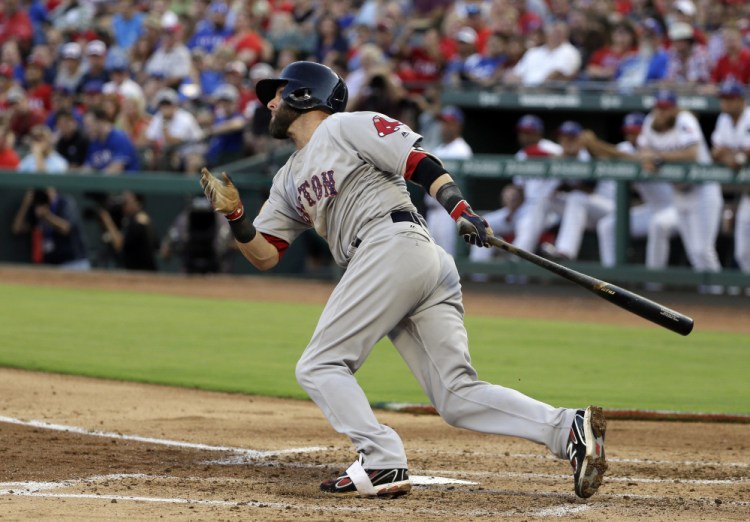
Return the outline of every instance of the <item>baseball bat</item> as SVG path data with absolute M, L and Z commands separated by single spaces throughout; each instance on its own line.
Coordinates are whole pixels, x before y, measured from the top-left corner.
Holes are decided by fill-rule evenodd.
M 624 309 L 658 325 L 685 336 L 692 331 L 694 323 L 693 319 L 687 316 L 625 289 L 571 269 L 515 246 L 497 237 L 488 237 L 488 242 L 493 246 L 511 253 L 583 287 L 598 296 Z

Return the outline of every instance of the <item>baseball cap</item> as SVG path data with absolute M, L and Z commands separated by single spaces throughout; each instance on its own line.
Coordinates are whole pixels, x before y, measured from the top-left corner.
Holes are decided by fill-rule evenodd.
M 61 51 L 61 55 L 63 59 L 80 59 L 82 52 L 81 45 L 77 42 L 68 42 L 62 46 Z
M 94 94 L 103 92 L 103 87 L 104 83 L 100 80 L 89 80 L 84 84 L 82 89 L 84 93 L 89 94 Z
M 468 4 L 465 9 L 468 16 L 477 15 L 481 14 L 481 8 L 479 5 L 475 4 Z
M 6 100 L 10 103 L 14 103 L 22 100 L 25 96 L 25 92 L 21 88 L 17 87 L 12 87 L 8 92 L 6 96 Z
M 696 8 L 694 3 L 690 0 L 675 0 L 671 8 L 687 16 L 694 16 L 696 13 Z
M 177 92 L 172 89 L 163 89 L 158 91 L 155 97 L 156 105 L 158 106 L 164 103 L 168 103 L 174 105 L 178 104 L 178 96 Z
M 263 62 L 259 62 L 252 66 L 249 73 L 250 79 L 254 82 L 264 79 L 270 78 L 274 75 L 274 71 L 273 67 L 269 64 Z
M 218 1 L 220 2 L 212 2 L 209 8 L 209 12 L 212 14 L 227 14 L 229 10 L 228 6 L 224 2 Z
M 86 46 L 86 54 L 90 56 L 92 55 L 99 56 L 104 56 L 107 50 L 106 45 L 103 41 L 99 40 L 94 40 L 89 42 Z
M 646 18 L 640 25 L 647 31 L 660 36 L 663 34 L 663 30 L 662 26 L 656 19 L 652 18 Z
M 227 63 L 225 68 L 225 72 L 230 73 L 235 73 L 240 75 L 244 77 L 247 72 L 247 67 L 242 61 L 237 60 Z
M 460 124 L 464 124 L 464 116 L 463 111 L 459 108 L 455 106 L 450 105 L 444 107 L 439 114 L 438 119 L 445 122 L 454 122 Z
M 529 114 L 530 115 L 525 115 L 517 122 L 516 129 L 519 132 L 523 132 L 544 133 L 544 125 L 541 119 L 537 116 Z
M 746 93 L 744 86 L 735 80 L 733 79 L 729 79 L 721 84 L 719 91 L 719 98 L 744 98 Z
M 658 108 L 668 108 L 673 107 L 677 105 L 677 97 L 675 92 L 671 90 L 665 89 L 661 89 L 656 93 L 654 102 L 654 106 Z
M 222 84 L 217 87 L 212 96 L 216 101 L 224 100 L 233 102 L 237 100 L 239 96 L 238 90 L 233 85 L 227 84 Z
M 475 44 L 477 40 L 477 33 L 473 28 L 469 27 L 463 27 L 457 31 L 455 38 L 458 42 L 470 44 Z
M 175 13 L 171 11 L 166 11 L 162 16 L 160 22 L 161 28 L 171 33 L 175 32 L 180 28 L 179 19 Z
M 694 36 L 694 30 L 692 26 L 684 22 L 674 22 L 669 28 L 668 35 L 670 40 L 674 41 L 677 40 L 681 40 L 692 39 Z
M 127 59 L 121 55 L 114 55 L 106 66 L 107 70 L 112 71 L 128 71 L 129 67 Z
M 563 121 L 558 130 L 558 134 L 564 136 L 578 137 L 582 133 L 583 129 L 581 125 L 577 122 L 571 120 Z
M 645 114 L 638 112 L 633 112 L 625 115 L 623 122 L 622 128 L 623 132 L 640 132 L 642 126 L 645 119 Z

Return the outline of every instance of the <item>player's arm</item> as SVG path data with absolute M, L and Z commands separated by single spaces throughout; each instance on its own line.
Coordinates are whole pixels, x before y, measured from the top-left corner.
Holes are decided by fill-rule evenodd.
M 279 249 L 264 236 L 258 233 L 249 217 L 245 212 L 237 189 L 228 176 L 224 173 L 221 180 L 212 175 L 208 169 L 202 168 L 200 182 L 207 197 L 216 211 L 224 214 L 227 219 L 240 251 L 247 260 L 257 268 L 263 271 L 268 270 L 277 265 L 281 257 Z
M 617 146 L 600 139 L 590 130 L 584 130 L 581 136 L 583 144 L 592 156 L 604 158 L 611 158 L 627 160 L 631 160 L 635 159 L 633 155 L 617 148 Z
M 424 151 L 416 149 L 410 153 L 404 177 L 412 182 L 420 184 L 428 193 L 440 203 L 457 223 L 459 233 L 468 243 L 478 246 L 488 246 L 487 237 L 493 234 L 488 222 L 474 212 L 449 174 L 438 160 Z

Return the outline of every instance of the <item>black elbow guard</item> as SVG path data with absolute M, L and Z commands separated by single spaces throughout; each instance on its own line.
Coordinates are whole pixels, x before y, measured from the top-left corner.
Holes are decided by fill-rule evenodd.
M 419 184 L 428 192 L 433 182 L 448 172 L 433 157 L 426 155 L 417 165 L 412 174 L 411 181 Z

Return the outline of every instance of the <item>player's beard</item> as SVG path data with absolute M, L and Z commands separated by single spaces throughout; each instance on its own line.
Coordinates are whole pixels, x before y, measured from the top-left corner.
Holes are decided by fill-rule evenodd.
M 291 125 L 302 113 L 290 107 L 285 103 L 281 103 L 272 118 L 269 125 L 269 131 L 272 137 L 278 139 L 284 139 L 288 138 L 288 130 Z

